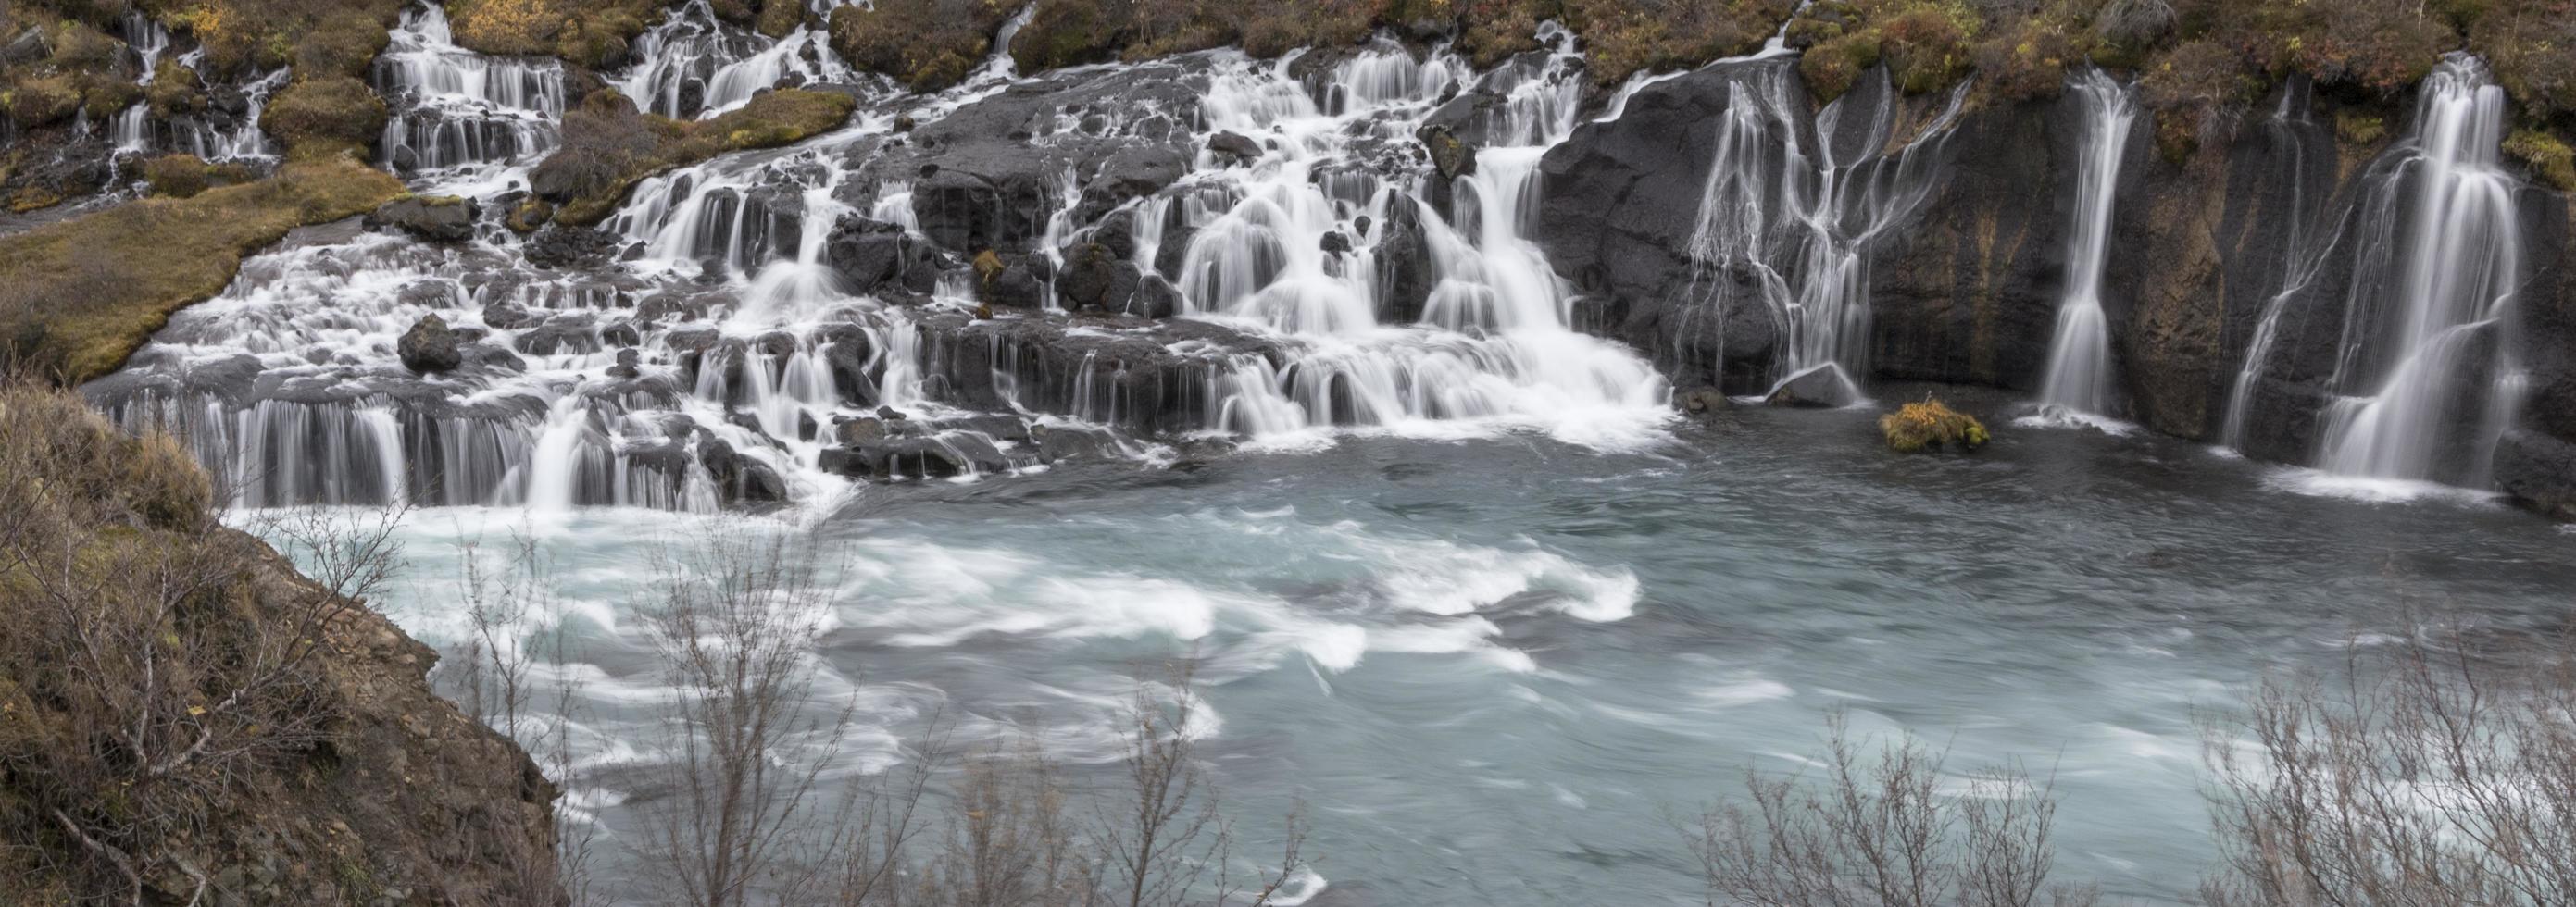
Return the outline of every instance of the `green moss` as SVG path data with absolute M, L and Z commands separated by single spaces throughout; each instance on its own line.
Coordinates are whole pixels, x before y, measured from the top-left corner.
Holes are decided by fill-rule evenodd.
M 360 151 L 382 134 L 389 112 L 382 99 L 356 78 L 342 76 L 294 82 L 268 103 L 263 112 L 262 126 L 286 144 L 290 156 L 300 159 L 316 159 Z
M 726 152 L 775 147 L 795 143 L 843 124 L 856 107 L 850 96 L 827 92 L 791 89 L 760 93 L 744 106 L 709 120 L 682 122 L 637 113 L 633 104 L 612 91 L 596 92 L 565 118 L 563 147 L 532 171 L 532 184 L 562 200 L 553 217 L 557 223 L 586 226 L 607 218 L 635 182 L 672 168 L 692 164 Z
M 54 75 L 18 81 L 0 92 L 0 108 L 5 108 L 8 116 L 22 126 L 41 127 L 69 120 L 80 108 L 82 100 L 79 90 L 72 77 L 67 75 Z
M 2510 156 L 2525 163 L 2537 177 L 2562 192 L 2576 192 L 2576 149 L 2558 135 L 2536 129 L 2518 129 L 2505 140 L 2503 150 Z
M 0 364 L 27 367 L 70 385 L 110 373 L 175 311 L 220 291 L 231 279 L 242 256 L 279 239 L 294 227 L 362 214 L 403 189 L 392 176 L 354 162 L 288 163 L 275 177 L 250 184 L 209 189 L 188 199 L 150 198 L 0 239 L 0 337 L 10 341 Z
M 1849 90 L 1862 74 L 1881 62 L 1881 49 L 1875 33 L 1862 32 L 1840 36 L 1808 50 L 1800 60 L 1800 73 L 1806 82 L 1810 93 L 1819 104 L 1830 103 Z
M 1989 439 L 1988 431 L 1979 420 L 1951 409 L 1939 401 L 1928 398 L 1921 402 L 1904 404 L 1898 412 L 1884 415 L 1879 422 L 1886 442 L 1893 451 L 1908 453 L 1946 448 L 1967 451 L 1983 446 Z
M 2335 112 L 2336 134 L 2340 140 L 2351 145 L 2367 147 L 2375 145 L 2388 136 L 2387 119 L 2383 116 L 2369 113 L 2353 108 L 2342 108 Z
M 192 197 L 210 188 L 247 183 L 257 178 L 247 165 L 237 163 L 211 164 L 192 155 L 182 154 L 168 154 L 146 160 L 141 167 L 144 177 L 152 195 L 180 198 Z
M 802 0 L 764 0 L 755 23 L 755 29 L 764 35 L 774 38 L 783 38 L 793 32 L 803 21 L 806 9 Z
M 1019 5 L 1005 0 L 878 0 L 872 10 L 849 4 L 835 8 L 828 23 L 833 50 L 855 66 L 888 76 L 916 91 L 931 91 L 957 84 L 973 71 L 990 48 L 990 37 Z
M 198 75 L 195 71 L 173 59 L 163 59 L 157 64 L 153 84 L 146 89 L 146 97 L 155 116 L 162 118 L 205 110 L 208 100 Z
M 1117 58 L 1123 33 L 1108 11 L 1092 0 L 1039 0 L 1029 21 L 1019 30 L 1009 49 L 1019 71 L 1026 73 L 1079 64 L 1102 62 Z

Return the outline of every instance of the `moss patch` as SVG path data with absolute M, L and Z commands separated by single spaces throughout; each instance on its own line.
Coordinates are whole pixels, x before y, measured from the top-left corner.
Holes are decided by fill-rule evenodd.
M 292 228 L 361 214 L 403 191 L 394 177 L 353 162 L 287 164 L 273 179 L 208 190 L 186 199 L 148 199 L 0 239 L 0 361 L 44 374 L 65 385 L 85 382 L 113 371 L 178 309 L 218 293 L 230 282 L 243 256 L 280 239 Z
M 1951 409 L 1938 400 L 1928 398 L 1921 402 L 1904 404 L 1897 412 L 1882 416 L 1880 424 L 1886 443 L 1892 450 L 1909 453 L 1948 448 L 1963 451 L 1973 450 L 1984 445 L 1990 439 L 1987 430 L 1979 420 Z
M 361 151 L 382 133 L 389 115 L 387 106 L 365 83 L 349 76 L 294 81 L 263 108 L 262 127 L 285 143 L 291 158 L 312 160 Z
M 609 216 L 635 183 L 658 173 L 732 151 L 777 147 L 804 140 L 843 124 L 856 106 L 852 98 L 836 93 L 802 90 L 778 90 L 756 95 L 746 106 L 705 121 L 677 121 L 639 113 L 632 102 L 611 89 L 595 92 L 564 117 L 562 146 L 531 173 L 531 183 L 540 195 L 559 203 L 553 220 L 568 225 L 592 225 Z
M 152 195 L 189 199 L 208 189 L 247 183 L 257 179 L 255 171 L 247 165 L 238 163 L 212 164 L 189 154 L 170 154 L 149 159 L 142 164 L 143 175 Z
M 589 68 L 607 68 L 625 62 L 632 41 L 662 15 L 663 4 L 654 0 L 454 0 L 447 5 L 456 41 L 462 46 L 490 54 L 552 55 Z
M 992 34 L 1019 6 L 1006 0 L 878 0 L 871 11 L 851 4 L 834 8 L 829 24 L 831 47 L 846 60 L 863 69 L 883 74 L 917 91 L 932 91 L 961 82 L 989 52 Z
M 2503 150 L 2510 156 L 2525 163 L 2536 177 L 2561 191 L 2576 192 L 2576 149 L 2557 134 L 2527 128 L 2513 132 L 2504 143 Z

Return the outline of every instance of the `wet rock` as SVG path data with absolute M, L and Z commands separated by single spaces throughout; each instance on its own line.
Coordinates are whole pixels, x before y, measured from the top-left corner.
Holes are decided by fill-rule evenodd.
M 1078 458 L 1100 458 L 1115 448 L 1116 439 L 1105 430 L 1073 426 L 1036 425 L 1029 428 L 1030 440 L 1034 443 L 1040 460 L 1049 463 Z
M 393 227 L 425 241 L 444 243 L 462 242 L 473 238 L 480 213 L 479 203 L 472 199 L 447 196 L 408 196 L 384 203 L 365 217 L 368 226 L 376 228 Z
M 729 506 L 765 505 L 783 503 L 788 500 L 788 486 L 776 471 L 760 460 L 739 453 L 728 443 L 702 430 L 697 435 L 698 460 L 714 483 L 719 498 Z
M 855 448 L 889 437 L 886 421 L 880 418 L 855 418 L 836 422 L 834 436 L 842 446 Z
M 936 479 L 1009 470 L 1011 461 L 989 442 L 965 434 L 940 437 L 899 437 L 870 441 L 857 447 L 829 450 L 817 463 L 825 470 L 847 476 L 881 479 Z
M 607 369 L 608 376 L 617 379 L 634 379 L 640 376 L 640 354 L 636 349 L 621 349 L 616 356 L 615 363 Z
M 1731 408 L 1733 404 L 1731 398 L 1714 388 L 1701 388 L 1677 392 L 1675 399 L 1677 405 L 1686 412 L 1697 414 L 1705 414 L 1723 411 Z
M 934 290 L 939 274 L 946 266 L 939 253 L 908 234 L 898 225 L 851 216 L 836 223 L 825 247 L 825 261 L 841 279 L 847 292 L 870 295 L 886 287 L 898 287 L 918 294 Z
M 594 352 L 602 346 L 591 314 L 586 312 L 569 312 L 552 316 L 536 327 L 526 330 L 513 339 L 513 347 L 522 353 L 541 356 Z
M 1765 400 L 1768 406 L 1794 408 L 1831 408 L 1847 405 L 1853 401 L 1849 385 L 1839 370 L 1831 366 L 1820 366 L 1801 373 L 1781 383 Z
M 459 339 L 442 318 L 433 314 L 423 317 L 399 338 L 396 345 L 398 356 L 405 367 L 419 374 L 443 373 L 457 369 L 463 362 Z
M 1139 281 L 1138 269 L 1131 263 L 1123 261 L 1107 247 L 1099 243 L 1085 243 L 1064 249 L 1065 262 L 1057 277 L 1056 288 L 1068 310 L 1079 310 L 1084 308 L 1123 309 L 1136 291 Z
M 2497 485 L 2521 504 L 2535 511 L 2560 520 L 2576 520 L 2576 444 L 2529 429 L 2516 429 L 2506 433 L 2495 452 L 2494 474 Z
M 1338 255 L 1350 253 L 1353 247 L 1348 237 L 1339 231 L 1328 231 L 1322 236 L 1320 244 L 1323 252 L 1328 255 Z
M 1083 221 L 1093 220 L 1133 199 L 1153 196 L 1180 179 L 1189 169 L 1189 158 L 1176 149 L 1158 144 L 1123 148 L 1111 154 L 1101 166 L 1099 172 L 1084 189 L 1077 214 Z
M 1476 173 L 1476 147 L 1458 136 L 1442 125 L 1430 124 L 1417 129 L 1416 137 L 1425 147 L 1436 170 L 1444 179 L 1451 179 Z
M 487 305 L 482 309 L 481 318 L 488 327 L 500 330 L 515 330 L 537 323 L 540 318 L 514 302 L 502 301 Z
M 1186 301 L 1180 290 L 1158 274 L 1142 274 L 1135 291 L 1118 311 L 1122 313 L 1152 319 L 1166 319 L 1180 314 Z
M 608 324 L 601 329 L 600 338 L 603 344 L 611 346 L 630 348 L 638 346 L 642 343 L 642 333 L 632 321 L 620 320 Z
M 1264 150 L 1259 142 L 1249 137 L 1229 131 L 1222 131 L 1210 137 L 1206 147 L 1220 165 L 1231 166 L 1249 165 L 1263 156 Z
M 530 263 L 540 267 L 566 269 L 605 264 L 617 246 L 617 238 L 601 230 L 581 227 L 569 227 L 558 224 L 546 227 L 529 236 L 522 245 L 523 254 Z
M 1377 243 L 1375 259 L 1382 319 L 1394 323 L 1410 323 L 1420 320 L 1438 279 L 1437 265 L 1416 202 L 1399 196 L 1390 200 L 1382 235 Z
M 1016 256 L 999 271 L 979 282 L 979 299 L 990 305 L 1023 308 L 1039 308 L 1044 304 L 1045 280 L 1043 276 L 1049 269 L 1044 257 L 1033 255 Z

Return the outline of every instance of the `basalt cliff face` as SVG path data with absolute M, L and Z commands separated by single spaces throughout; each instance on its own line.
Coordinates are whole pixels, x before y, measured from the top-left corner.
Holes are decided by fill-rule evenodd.
M 824 497 L 844 482 L 1004 472 L 1176 438 L 1254 440 L 1335 428 L 1491 419 L 1601 441 L 1592 413 L 1659 419 L 1672 386 L 1820 406 L 1855 402 L 1882 380 L 1976 383 L 2031 393 L 2050 420 L 2115 420 L 2342 477 L 2502 489 L 2553 513 L 2568 510 L 2576 421 L 2565 281 L 2575 27 L 2547 0 L 2445 6 L 2365 0 L 2270 5 L 2191 0 L 2002 5 L 1923 0 L 1689 0 L 1657 8 L 1579 0 L 1365 1 L 1315 6 L 963 2 L 374 2 L 346 10 L 287 0 L 168 4 L 47 0 L 43 14 L 0 17 L 6 134 L 17 161 L 86 142 L 116 150 L 78 186 L 35 164 L 0 164 L 13 208 L 173 195 L 12 235 L 0 307 L 11 359 L 45 367 L 129 426 L 180 429 L 248 503 L 756 506 Z M 367 232 L 312 228 L 247 269 L 115 269 L 92 251 L 121 242 L 195 240 L 216 263 L 383 202 Z M 166 210 L 260 229 L 153 232 Z M 326 326 L 292 300 L 319 293 L 348 314 Z M 223 287 L 223 314 L 170 313 Z
M 1766 393 L 1786 377 L 1797 331 L 1848 327 L 1866 333 L 1853 360 L 1861 379 L 1981 384 L 2037 392 L 2071 268 L 2067 240 L 2085 132 L 2075 94 L 2019 101 L 1899 97 L 1873 72 L 1828 106 L 1785 84 L 1786 60 L 1723 64 L 1649 86 L 1627 99 L 1619 118 L 1585 124 L 1546 158 L 1547 194 L 1538 235 L 1562 273 L 1585 293 L 1590 328 L 1649 352 L 1679 385 L 1715 385 L 1737 395 Z M 2123 146 L 2103 288 L 2118 392 L 2112 415 L 2176 437 L 2226 444 L 2258 460 L 2317 463 L 2338 399 L 2370 391 L 2367 334 L 2406 315 L 2381 287 L 2434 278 L 2411 272 L 2406 249 L 2455 228 L 2420 215 L 2424 140 L 2408 131 L 2416 93 L 2392 102 L 2337 99 L 2296 78 L 2240 114 L 2225 136 L 2179 159 L 2160 152 L 2148 130 L 2131 132 Z M 2461 342 L 2490 350 L 2458 359 L 2462 370 L 2511 368 L 2517 375 L 2461 374 L 2439 427 L 2436 476 L 2468 482 L 2492 456 L 2491 484 L 2548 511 L 2566 513 L 2576 449 L 2576 333 L 2568 284 L 2570 196 L 2506 161 L 2497 189 L 2512 226 L 2478 241 L 2512 246 L 2509 276 L 2485 291 L 2511 297 Z M 2481 449 L 2484 386 L 2500 384 L 2517 415 Z M 1832 326 L 1801 321 L 1796 309 L 1832 303 L 1844 293 L 1867 314 Z

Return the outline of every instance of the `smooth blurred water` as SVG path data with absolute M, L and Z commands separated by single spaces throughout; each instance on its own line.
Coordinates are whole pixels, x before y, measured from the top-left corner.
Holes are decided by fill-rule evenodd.
M 837 775 L 880 771 L 930 709 L 944 705 L 970 741 L 1019 727 L 1083 771 L 1114 754 L 1116 714 L 1140 663 L 1199 652 L 1216 722 L 1206 744 L 1230 811 L 1257 840 L 1298 800 L 1316 824 L 1309 852 L 1330 886 L 1313 905 L 1698 904 L 1701 891 L 1671 818 L 1738 789 L 1744 766 L 1789 772 L 1818 747 L 1826 711 L 1846 707 L 1863 734 L 1907 729 L 1951 750 L 1956 772 L 2015 758 L 2057 779 L 2062 877 L 2100 880 L 2115 897 L 2178 901 L 2208 866 L 2195 713 L 2228 708 L 2241 684 L 2267 670 L 2329 662 L 2354 633 L 2401 628 L 2401 607 L 2452 611 L 2493 626 L 2562 628 L 2576 607 L 2576 535 L 2496 504 L 2454 500 L 2372 503 L 2282 491 L 2291 475 L 2163 438 L 2007 430 L 1978 456 L 1897 456 L 1877 447 L 1870 410 L 1728 412 L 1648 452 L 1606 455 L 1525 433 L 1454 442 L 1351 436 L 1318 453 L 1233 455 L 1154 470 L 1120 462 L 977 482 L 870 486 L 841 511 L 741 524 L 664 513 L 601 509 L 542 519 L 498 510 L 426 510 L 411 517 L 406 587 L 380 601 L 406 628 L 435 643 L 458 635 L 456 540 L 532 532 L 553 555 L 583 652 L 590 804 L 637 793 L 641 708 L 659 694 L 630 604 L 652 586 L 646 549 L 712 531 L 788 532 L 801 520 L 834 543 L 835 613 L 823 645 L 828 696 L 858 688 L 865 729 Z M 603 812 L 613 842 L 624 813 Z

